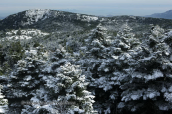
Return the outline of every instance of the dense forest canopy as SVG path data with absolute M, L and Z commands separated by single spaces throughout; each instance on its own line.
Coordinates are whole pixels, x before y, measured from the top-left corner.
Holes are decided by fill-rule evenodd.
M 105 114 L 168 114 L 172 113 L 172 53 L 172 20 L 161 19 L 132 16 L 101 17 L 51 10 L 28 10 L 10 16 L 0 21 L 0 85 L 0 113 L 17 114 Z

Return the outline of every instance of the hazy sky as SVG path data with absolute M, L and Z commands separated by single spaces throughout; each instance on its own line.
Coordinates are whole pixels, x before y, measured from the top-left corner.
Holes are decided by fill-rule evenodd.
M 160 13 L 164 12 L 168 10 L 172 10 L 172 0 L 0 0 L 0 16 L 6 16 L 22 11 L 30 9 L 47 9 L 62 10 L 75 12 L 80 13 L 98 15 L 133 15 L 140 16 L 149 15 L 153 13 Z

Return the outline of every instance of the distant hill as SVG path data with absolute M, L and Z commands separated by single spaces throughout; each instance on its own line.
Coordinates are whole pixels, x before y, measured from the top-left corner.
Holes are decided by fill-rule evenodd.
M 168 19 L 172 19 L 172 10 L 168 10 L 170 11 L 167 11 L 163 13 L 156 13 L 151 15 L 145 16 L 147 17 L 160 18 Z
M 62 30 L 62 29 L 66 31 L 72 27 L 80 29 L 82 25 L 82 27 L 88 27 L 88 23 L 91 24 L 95 24 L 95 27 L 98 23 L 99 17 L 95 16 L 81 14 L 66 12 L 65 11 L 51 10 L 33 9 L 35 10 L 28 10 L 24 11 L 11 15 L 0 21 L 0 26 L 1 26 L 0 30 L 3 29 L 9 29 L 28 28 L 33 28 L 42 29 L 47 31 L 52 30 Z
M 59 31 L 57 32 L 64 31 L 74 31 L 82 30 L 84 31 L 93 29 L 100 23 L 107 27 L 108 31 L 119 31 L 119 30 L 123 24 L 127 22 L 132 28 L 134 32 L 135 31 L 138 32 L 146 30 L 145 28 L 151 24 L 158 25 L 162 26 L 160 27 L 171 29 L 172 27 L 172 20 L 155 18 L 146 17 L 130 16 L 122 16 L 104 17 L 91 15 L 74 13 L 63 11 L 43 9 L 35 9 L 33 10 L 28 10 L 17 13 L 9 16 L 2 20 L 0 20 L 0 30 L 10 29 L 20 29 L 18 28 L 25 29 L 37 29 L 42 30 L 46 32 L 54 32 Z

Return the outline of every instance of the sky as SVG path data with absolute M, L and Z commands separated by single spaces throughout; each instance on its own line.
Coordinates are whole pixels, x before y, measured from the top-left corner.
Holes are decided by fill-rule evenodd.
M 110 15 L 129 15 L 142 16 L 149 15 L 155 13 L 162 13 L 169 10 L 172 10 L 172 0 L 0 0 L 0 17 L 3 17 L 26 10 L 33 9 L 50 9 L 57 10 L 68 11 L 78 13 L 94 15 L 101 15 L 105 16 Z

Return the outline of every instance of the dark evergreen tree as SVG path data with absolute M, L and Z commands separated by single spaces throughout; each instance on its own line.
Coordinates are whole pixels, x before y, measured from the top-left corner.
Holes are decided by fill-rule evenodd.
M 9 102 L 8 105 L 9 109 L 8 114 L 19 114 L 17 113 L 25 114 L 32 113 L 36 114 L 49 113 L 53 114 L 62 113 L 66 114 L 67 113 L 71 114 L 75 113 L 84 114 L 90 114 L 97 113 L 93 109 L 92 105 L 94 96 L 89 92 L 86 89 L 88 83 L 85 82 L 85 76 L 80 74 L 83 72 L 78 68 L 80 66 L 72 65 L 65 59 L 64 48 L 58 49 L 52 54 L 49 63 L 44 57 L 44 51 L 41 51 L 42 47 L 38 47 L 34 50 L 26 51 L 26 58 L 18 61 L 16 65 L 14 70 L 9 77 L 10 78 L 9 83 L 4 93 Z
M 171 49 L 169 45 L 172 43 L 166 42 L 172 37 L 168 35 L 164 35 L 164 30 L 158 26 L 155 26 L 151 31 L 151 35 L 149 36 L 147 41 L 143 43 L 142 48 L 135 54 L 130 54 L 132 58 L 128 59 L 133 63 L 127 62 L 131 66 L 123 68 L 123 72 L 120 75 L 120 80 L 117 80 L 121 83 L 120 87 L 122 91 L 121 97 L 121 101 L 123 101 L 118 104 L 118 108 L 122 110 L 123 113 L 132 113 L 153 114 L 157 114 L 170 113 L 171 111 L 171 78 L 170 71 L 171 73 L 171 66 L 170 55 L 171 57 L 170 51 Z
M 39 58 L 40 54 L 36 53 L 39 51 L 37 50 L 29 50 L 31 51 L 26 51 L 26 53 L 27 57 L 25 59 L 21 60 L 19 60 L 15 66 L 15 68 L 14 70 L 9 77 L 9 84 L 7 88 L 6 87 L 5 95 L 9 102 L 8 101 L 9 110 L 9 114 L 12 114 L 21 113 L 22 110 L 24 105 L 23 106 L 22 101 L 30 101 L 30 99 L 33 95 L 32 92 L 33 92 L 39 88 L 41 84 L 41 81 L 39 75 L 45 63 L 45 61 L 44 60 Z
M 45 85 L 40 85 L 40 88 L 31 93 L 34 95 L 30 100 L 32 102 L 38 103 L 35 105 L 36 104 L 29 105 L 25 105 L 25 109 L 21 110 L 23 114 L 31 112 L 36 114 L 40 114 L 44 112 L 54 114 L 72 114 L 76 113 L 83 114 L 91 114 L 96 113 L 93 109 L 92 105 L 94 96 L 89 92 L 86 89 L 87 84 L 85 81 L 85 76 L 80 74 L 82 73 L 81 69 L 79 69 L 79 66 L 73 65 L 70 64 L 64 57 L 62 50 L 57 49 L 55 53 L 54 52 L 50 60 L 50 64 L 45 67 L 39 75 L 40 78 L 41 76 L 41 80 L 44 84 Z
M 99 113 L 113 113 L 117 110 L 114 108 L 116 104 L 114 103 L 117 101 L 118 97 L 118 88 L 115 88 L 115 84 L 111 80 L 111 78 L 113 74 L 113 67 L 110 67 L 111 63 L 113 60 L 112 55 L 113 57 L 113 50 L 112 52 L 113 47 L 112 43 L 113 39 L 109 36 L 108 36 L 106 32 L 108 30 L 105 28 L 101 26 L 103 25 L 98 25 L 96 29 L 92 31 L 92 32 L 86 41 L 88 42 L 86 56 L 90 57 L 80 61 L 80 63 L 86 68 L 85 71 L 87 78 L 89 83 L 90 81 L 89 88 L 95 96 L 95 100 L 94 107 Z

